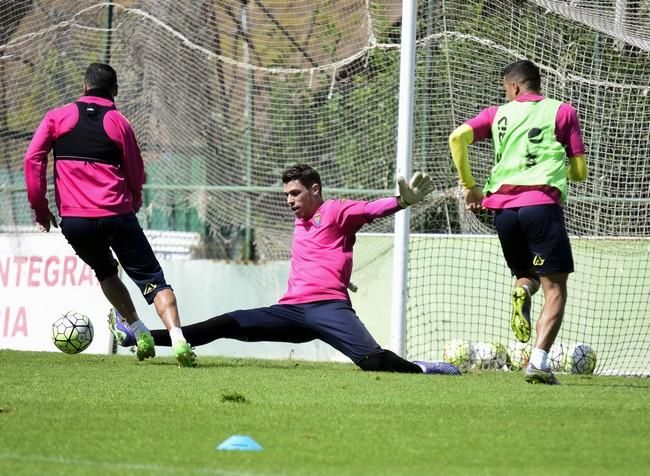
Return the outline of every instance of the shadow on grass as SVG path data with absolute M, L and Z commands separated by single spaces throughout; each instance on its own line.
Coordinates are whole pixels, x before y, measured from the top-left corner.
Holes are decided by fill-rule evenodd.
M 221 360 L 213 357 L 208 359 L 201 359 L 199 355 L 198 365 L 195 369 L 208 368 L 248 368 L 271 369 L 292 370 L 294 369 L 328 371 L 326 370 L 337 371 L 344 370 L 355 371 L 359 371 L 356 366 L 351 364 L 337 363 L 318 363 L 298 361 L 279 361 L 267 360 L 233 359 L 225 359 Z M 176 361 L 169 357 L 164 357 L 144 362 L 150 365 L 167 366 L 178 367 Z

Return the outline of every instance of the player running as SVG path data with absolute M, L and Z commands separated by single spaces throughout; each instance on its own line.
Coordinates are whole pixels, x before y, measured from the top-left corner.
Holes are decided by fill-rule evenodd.
M 155 356 L 155 346 L 149 331 L 138 316 L 128 291 L 118 275 L 118 262 L 113 258 L 112 249 L 127 274 L 139 288 L 148 304 L 152 304 L 168 330 L 179 366 L 188 367 L 195 365 L 195 355 L 182 334 L 175 295 L 170 285 L 166 283 L 163 272 L 135 215 L 142 205 L 142 187 L 145 181 L 144 166 L 132 127 L 125 117 L 115 109 L 114 99 L 118 91 L 117 74 L 108 64 L 91 63 L 85 72 L 84 95 L 75 102 L 49 111 L 36 130 L 24 158 L 24 168 L 28 199 L 35 212 L 35 219 L 42 231 L 49 232 L 51 225 L 57 227 L 56 219 L 50 210 L 47 198 L 47 165 L 49 152 L 53 149 L 55 198 L 61 221 L 62 233 L 80 258 L 92 268 L 108 301 L 126 318 L 130 330 L 136 338 L 138 360 Z
M 584 181 L 587 175 L 584 144 L 576 111 L 571 105 L 541 96 L 541 80 L 538 67 L 528 60 L 522 60 L 507 66 L 502 73 L 507 104 L 488 108 L 453 131 L 449 138 L 451 154 L 463 185 L 466 208 L 473 210 L 485 208 L 495 211 L 494 220 L 506 262 L 516 279 L 512 297 L 512 314 L 511 325 L 517 339 L 527 343 L 531 336 L 530 310 L 532 297 L 542 286 L 544 294 L 544 306 L 536 325 L 536 340 L 525 373 L 526 380 L 531 383 L 559 384 L 547 364 L 547 355 L 560 329 L 566 303 L 568 274 L 575 270 L 562 207 L 567 195 L 567 180 Z M 482 191 L 471 174 L 468 159 L 468 145 L 491 137 L 496 161 Z
M 382 349 L 355 313 L 348 292 L 353 263 L 353 248 L 359 228 L 375 219 L 388 216 L 419 202 L 433 189 L 431 178 L 417 171 L 408 185 L 403 178 L 398 179 L 400 196 L 368 201 L 323 199 L 321 179 L 317 171 L 307 165 L 297 165 L 286 170 L 282 176 L 284 194 L 296 218 L 292 246 L 288 289 L 275 306 L 234 311 L 182 328 L 191 346 L 203 345 L 220 338 L 228 338 L 246 341 L 271 341 L 301 343 L 319 338 L 344 354 L 363 370 L 457 375 L 461 372 L 454 365 L 443 362 L 407 361 L 389 350 Z M 118 318 L 112 320 L 109 326 L 120 345 L 132 345 L 133 338 Z M 152 330 L 156 345 L 170 346 L 169 336 L 163 331 Z

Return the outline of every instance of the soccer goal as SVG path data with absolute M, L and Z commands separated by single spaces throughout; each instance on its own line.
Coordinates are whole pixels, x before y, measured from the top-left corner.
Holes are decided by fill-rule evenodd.
M 543 93 L 572 103 L 578 111 L 586 143 L 590 174 L 586 182 L 571 185 L 566 211 L 567 223 L 572 240 L 576 270 L 569 278 L 569 297 L 563 325 L 556 342 L 569 346 L 587 342 L 597 353 L 596 373 L 646 375 L 650 372 L 647 354 L 650 347 L 649 300 L 648 296 L 650 245 L 650 191 L 648 187 L 650 106 L 648 74 L 650 70 L 650 5 L 646 2 L 617 2 L 545 1 L 527 2 L 488 1 L 462 2 L 423 2 L 431 31 L 419 38 L 417 60 L 420 80 L 431 74 L 432 80 L 418 83 L 417 100 L 436 109 L 434 125 L 416 124 L 417 140 L 429 140 L 437 146 L 429 158 L 450 171 L 443 140 L 451 128 L 477 113 L 483 107 L 504 102 L 499 73 L 501 66 L 527 57 L 541 66 Z M 513 340 L 509 326 L 511 281 L 489 216 L 465 212 L 459 200 L 449 199 L 444 203 L 452 222 L 446 235 L 412 234 L 410 239 L 409 298 L 407 325 L 407 348 L 411 356 L 419 358 L 441 356 L 445 342 L 456 339 L 507 345 Z M 471 158 L 482 184 L 493 160 L 490 144 L 472 147 Z M 532 315 L 538 317 L 543 299 L 541 293 L 534 298 Z M 453 172 L 447 185 L 454 188 Z
M 262 262 L 288 259 L 292 221 L 280 190 L 280 171 L 298 161 L 318 167 L 325 182 L 325 195 L 367 199 L 394 193 L 402 8 L 402 0 L 300 1 L 257 0 L 171 1 L 16 0 L 0 10 L 0 228 L 17 232 L 33 225 L 23 185 L 22 157 L 35 126 L 49 107 L 74 100 L 80 94 L 83 71 L 90 61 L 108 61 L 118 70 L 120 89 L 116 104 L 134 125 L 149 175 L 140 220 L 150 230 L 191 231 L 202 236 L 196 257 Z M 571 102 L 578 110 L 588 150 L 589 179 L 571 187 L 566 212 L 577 267 L 569 282 L 569 303 L 559 342 L 590 344 L 598 354 L 596 373 L 649 375 L 649 338 L 650 178 L 650 6 L 647 2 L 599 1 L 417 0 L 412 169 L 423 168 L 435 178 L 436 190 L 425 204 L 411 210 L 408 267 L 405 352 L 409 358 L 440 358 L 445 342 L 451 339 L 508 344 L 510 279 L 489 216 L 465 213 L 447 147 L 448 132 L 485 106 L 503 102 L 499 73 L 504 64 L 527 57 L 542 67 L 544 93 Z M 473 170 L 484 181 L 492 160 L 489 143 L 472 148 Z M 393 238 L 393 221 L 378 220 L 364 230 Z M 381 255 L 387 244 L 379 237 L 369 255 Z M 537 296 L 532 313 L 538 314 L 542 298 Z

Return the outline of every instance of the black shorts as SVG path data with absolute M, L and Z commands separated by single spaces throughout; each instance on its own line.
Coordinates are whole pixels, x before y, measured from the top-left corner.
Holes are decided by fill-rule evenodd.
M 160 265 L 149 243 L 140 226 L 135 214 L 124 214 L 97 218 L 63 217 L 61 223 L 62 233 L 80 258 L 93 269 L 99 282 L 118 274 L 118 263 L 111 252 L 111 248 L 126 273 L 140 289 L 147 302 L 151 304 L 155 296 L 160 290 L 172 288 L 166 282 Z
M 494 219 L 504 256 L 512 274 L 518 277 L 529 276 L 532 268 L 539 275 L 555 273 L 570 273 L 574 271 L 574 265 L 571 247 L 566 227 L 562 208 L 558 205 L 535 205 L 525 207 L 497 210 Z
M 355 364 L 369 355 L 381 352 L 381 348 L 358 317 L 349 303 L 345 301 L 331 300 L 301 304 L 278 304 L 267 307 L 229 312 L 228 314 L 237 321 L 241 328 L 237 339 L 251 342 L 268 341 L 301 343 L 319 339 L 330 345 L 351 359 Z

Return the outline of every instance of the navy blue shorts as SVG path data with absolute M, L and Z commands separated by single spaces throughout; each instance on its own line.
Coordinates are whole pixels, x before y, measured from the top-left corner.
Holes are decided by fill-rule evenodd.
M 558 205 L 536 205 L 516 208 L 497 210 L 494 219 L 504 256 L 509 267 L 513 274 L 518 277 L 530 276 L 531 270 L 538 275 L 554 273 L 570 273 L 574 271 L 574 265 L 569 237 L 566 230 L 563 209 Z
M 368 331 L 348 302 L 331 300 L 302 304 L 278 304 L 267 307 L 229 312 L 228 314 L 236 320 L 242 329 L 236 339 L 253 342 L 264 341 L 289 342 L 301 343 L 319 339 L 330 345 L 357 363 L 369 355 L 381 352 L 381 348 Z
M 171 288 L 166 282 L 160 265 L 149 243 L 140 226 L 135 214 L 124 214 L 97 218 L 63 217 L 61 223 L 62 233 L 80 258 L 93 269 L 99 282 L 118 274 L 118 263 L 111 252 L 111 248 L 127 275 L 131 278 L 141 291 L 147 302 L 151 304 L 156 294 L 162 289 Z

